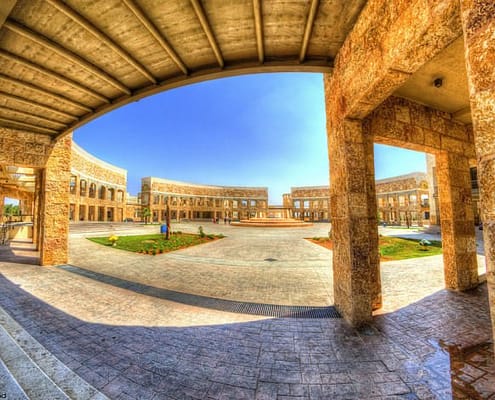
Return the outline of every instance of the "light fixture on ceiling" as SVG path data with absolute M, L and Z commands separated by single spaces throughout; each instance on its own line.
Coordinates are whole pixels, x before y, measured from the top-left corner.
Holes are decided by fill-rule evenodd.
M 443 84 L 444 78 L 440 77 L 438 77 L 433 80 L 433 85 L 437 88 L 439 88 L 443 86 Z

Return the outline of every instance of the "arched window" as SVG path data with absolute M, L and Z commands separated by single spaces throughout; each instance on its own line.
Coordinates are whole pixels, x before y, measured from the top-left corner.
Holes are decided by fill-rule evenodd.
M 71 194 L 76 194 L 76 191 L 77 177 L 73 175 L 70 178 L 70 184 L 69 189 Z
M 99 199 L 105 200 L 106 198 L 106 190 L 105 186 L 100 186 L 99 193 Z
M 87 181 L 85 180 L 81 180 L 80 183 L 80 196 L 86 196 L 87 186 Z
M 96 185 L 95 183 L 91 183 L 89 189 L 89 197 L 94 198 L 96 197 Z
M 111 188 L 109 190 L 108 188 L 109 196 L 109 200 L 114 201 L 115 201 L 115 189 Z

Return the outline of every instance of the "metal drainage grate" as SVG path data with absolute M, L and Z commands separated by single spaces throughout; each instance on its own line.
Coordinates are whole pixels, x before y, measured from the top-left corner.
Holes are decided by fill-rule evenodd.
M 301 306 L 295 306 L 255 303 L 233 301 L 203 296 L 184 293 L 155 287 L 118 278 L 70 265 L 61 265 L 57 268 L 107 284 L 124 289 L 133 291 L 137 293 L 154 297 L 187 305 L 227 312 L 282 318 L 302 318 L 319 319 L 342 318 L 334 306 L 323 307 Z

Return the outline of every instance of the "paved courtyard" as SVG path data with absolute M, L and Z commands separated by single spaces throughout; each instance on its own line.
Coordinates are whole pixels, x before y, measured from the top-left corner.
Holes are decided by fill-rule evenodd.
M 34 253 L 21 242 L 0 250 L 0 305 L 6 313 L 0 315 L 0 322 L 13 338 L 25 331 L 25 338 L 19 341 L 27 353 L 36 349 L 35 359 L 54 356 L 92 387 L 76 398 L 95 398 L 96 389 L 111 399 L 458 399 L 495 399 L 495 378 L 486 284 L 464 294 L 443 290 L 442 256 L 382 263 L 383 307 L 374 318 L 373 324 L 359 331 L 349 327 L 340 318 L 275 318 L 220 311 L 200 302 L 195 305 L 173 301 L 155 294 L 165 291 L 183 293 L 203 299 L 299 306 L 327 307 L 333 305 L 332 288 L 331 252 L 302 238 L 327 235 L 329 225 L 318 224 L 308 228 L 283 229 L 244 228 L 204 223 L 206 233 L 224 233 L 227 237 L 218 241 L 168 254 L 153 256 L 133 254 L 97 245 L 85 239 L 87 235 L 125 234 L 158 231 L 157 226 L 95 224 L 71 226 L 70 265 L 90 273 L 85 276 L 63 268 L 30 266 Z M 197 232 L 197 223 L 173 224 L 175 230 Z M 382 234 L 396 234 L 399 230 L 381 229 Z M 480 276 L 484 273 L 484 258 L 480 255 Z M 7 365 L 15 356 L 6 354 L 4 361 Z M 410 230 L 406 234 L 421 237 L 421 233 Z M 5 391 L 6 398 L 22 398 Z M 0 396 L 2 384 L 2 369 L 0 364 Z M 132 283 L 115 286 L 114 281 Z M 101 276 L 114 279 L 102 281 Z

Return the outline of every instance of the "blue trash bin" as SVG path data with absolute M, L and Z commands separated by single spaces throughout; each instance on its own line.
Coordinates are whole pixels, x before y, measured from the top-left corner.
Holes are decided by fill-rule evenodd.
M 167 232 L 167 225 L 161 225 L 160 228 L 160 233 L 162 234 L 166 234 Z

